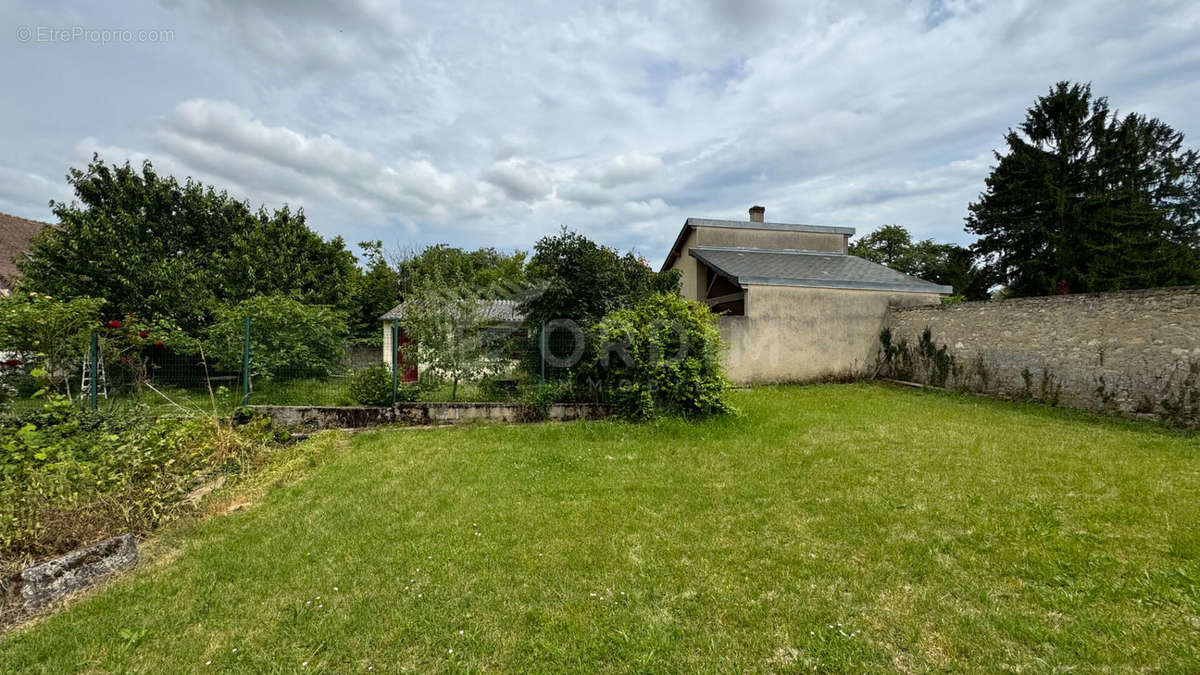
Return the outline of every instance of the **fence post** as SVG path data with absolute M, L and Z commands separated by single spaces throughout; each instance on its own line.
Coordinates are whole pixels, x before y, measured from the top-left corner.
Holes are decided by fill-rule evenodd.
M 392 400 L 393 406 L 397 401 L 398 397 L 399 375 L 398 369 L 399 365 L 399 319 L 393 319 L 392 326 L 392 355 L 392 373 L 393 377 L 392 390 Z
M 545 384 L 545 367 L 547 342 L 545 326 L 545 322 L 544 319 L 541 323 L 540 338 L 539 337 L 540 348 L 540 382 L 543 387 Z
M 250 371 L 251 343 L 250 345 L 252 320 L 250 316 L 245 317 L 244 330 L 243 357 L 242 369 L 243 391 L 242 406 L 246 406 L 251 392 Z
M 98 335 L 98 331 L 92 331 L 90 339 L 89 362 L 89 395 L 90 409 L 93 411 L 97 410 L 98 382 L 98 368 L 99 358 Z

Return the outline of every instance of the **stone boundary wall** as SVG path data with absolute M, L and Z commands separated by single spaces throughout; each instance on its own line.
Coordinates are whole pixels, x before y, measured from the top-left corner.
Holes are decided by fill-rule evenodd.
M 1189 426 L 1200 426 L 1200 287 L 1173 288 L 1043 297 L 891 309 L 885 324 L 893 333 L 893 346 L 904 340 L 910 354 L 901 370 L 915 380 L 928 383 L 940 375 L 946 381 L 934 383 L 1010 398 L 1026 398 L 1091 410 L 1149 415 Z M 923 350 L 918 343 L 928 327 L 932 343 Z
M 430 425 L 481 422 L 498 422 L 511 423 L 535 421 L 536 417 L 532 408 L 526 404 L 474 402 L 411 402 L 388 407 L 358 406 L 278 406 L 262 405 L 248 406 L 253 412 L 269 416 L 276 425 L 310 431 L 338 428 L 343 429 L 358 428 L 387 424 Z M 601 418 L 607 414 L 606 407 L 597 404 L 551 404 L 547 411 L 547 419 L 554 421 L 569 421 Z

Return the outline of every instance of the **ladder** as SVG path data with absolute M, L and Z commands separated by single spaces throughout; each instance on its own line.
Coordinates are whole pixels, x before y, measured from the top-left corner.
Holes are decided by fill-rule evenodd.
M 97 396 L 107 398 L 107 382 L 105 372 L 103 359 L 98 359 L 97 364 L 97 375 L 98 379 L 97 388 Z M 82 367 L 80 398 L 86 400 L 90 395 L 90 388 L 91 382 L 89 365 L 86 362 Z

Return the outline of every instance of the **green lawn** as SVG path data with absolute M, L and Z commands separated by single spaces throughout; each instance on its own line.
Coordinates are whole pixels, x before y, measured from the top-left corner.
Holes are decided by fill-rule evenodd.
M 249 508 L 164 532 L 142 570 L 41 623 L 0 641 L 0 667 L 12 671 L 244 672 L 454 670 L 763 671 L 1153 669 L 1200 672 L 1200 439 L 1150 426 L 1042 407 L 864 385 L 832 385 L 737 392 L 742 416 L 692 424 L 673 422 L 642 426 L 608 422 L 374 432 L 310 440 L 302 477 L 246 496 Z

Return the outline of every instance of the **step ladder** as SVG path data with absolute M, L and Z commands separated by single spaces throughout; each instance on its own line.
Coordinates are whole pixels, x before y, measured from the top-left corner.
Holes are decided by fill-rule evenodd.
M 103 359 L 97 360 L 97 397 L 108 398 L 107 393 L 107 382 L 105 372 Z M 90 391 L 91 381 L 89 364 L 85 363 L 82 368 L 80 396 L 81 400 L 86 400 L 90 395 Z

